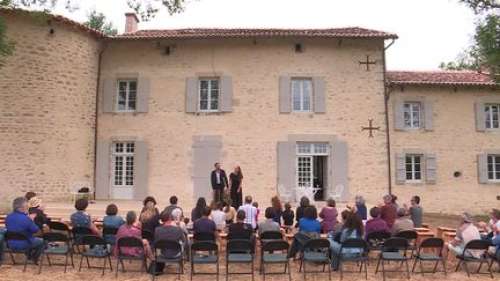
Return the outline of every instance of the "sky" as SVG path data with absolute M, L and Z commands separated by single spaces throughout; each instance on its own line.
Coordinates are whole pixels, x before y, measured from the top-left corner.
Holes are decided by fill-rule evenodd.
M 474 29 L 475 17 L 472 10 L 455 0 L 188 0 L 184 12 L 171 16 L 163 9 L 152 21 L 139 23 L 139 29 L 202 27 L 291 28 L 328 28 L 357 26 L 395 33 L 400 37 L 387 51 L 387 62 L 389 70 L 436 70 L 441 61 L 453 61 L 462 50 L 470 44 Z M 120 32 L 123 32 L 125 22 L 124 13 L 130 11 L 125 0 L 73 0 L 74 11 L 69 11 L 60 7 L 54 12 L 83 23 L 89 11 L 94 9 L 105 14 Z

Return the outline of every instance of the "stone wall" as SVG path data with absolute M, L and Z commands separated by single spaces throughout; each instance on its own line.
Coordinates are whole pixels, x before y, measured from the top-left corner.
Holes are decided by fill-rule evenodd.
M 7 21 L 7 37 L 15 43 L 15 53 L 6 59 L 6 65 L 0 69 L 0 148 L 1 153 L 0 178 L 1 185 L 0 200 L 4 202 L 29 190 L 37 192 L 46 200 L 55 200 L 61 198 L 69 198 L 68 191 L 71 185 L 77 182 L 86 182 L 93 183 L 94 154 L 95 110 L 99 42 L 94 36 L 55 21 L 49 26 L 45 20 L 25 14 L 0 14 Z M 52 27 L 53 34 L 49 33 Z

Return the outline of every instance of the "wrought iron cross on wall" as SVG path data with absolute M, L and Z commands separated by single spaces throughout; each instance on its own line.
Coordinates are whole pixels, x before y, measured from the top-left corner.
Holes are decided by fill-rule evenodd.
M 376 63 L 376 61 L 370 61 L 370 56 L 368 55 L 366 55 L 366 61 L 359 61 L 360 66 L 361 65 L 365 65 L 366 67 L 366 71 L 370 71 L 370 65 L 375 65 Z
M 372 138 L 373 138 L 373 131 L 377 131 L 380 130 L 380 127 L 373 127 L 373 119 L 369 119 L 368 122 L 369 120 L 369 126 L 367 127 L 361 127 L 362 131 L 368 130 L 369 132 L 369 137 Z

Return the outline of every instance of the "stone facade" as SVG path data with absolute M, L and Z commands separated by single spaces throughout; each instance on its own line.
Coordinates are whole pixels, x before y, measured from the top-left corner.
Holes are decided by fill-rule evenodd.
M 7 37 L 15 43 L 14 55 L 8 57 L 5 66 L 0 69 L 0 151 L 2 151 L 2 164 L 0 170 L 1 193 L 0 200 L 4 202 L 29 190 L 35 191 L 48 199 L 69 198 L 68 192 L 71 185 L 77 182 L 87 182 L 93 185 L 94 171 L 94 145 L 96 93 L 99 44 L 95 37 L 73 29 L 66 24 L 52 21 L 49 26 L 46 19 L 33 17 L 28 14 L 0 14 L 8 23 Z

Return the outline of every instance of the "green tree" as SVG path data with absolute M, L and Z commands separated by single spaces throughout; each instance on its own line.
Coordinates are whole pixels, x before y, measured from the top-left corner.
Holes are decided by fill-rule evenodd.
M 88 20 L 82 24 L 88 27 L 100 31 L 106 35 L 108 35 L 112 36 L 117 34 L 117 30 L 113 25 L 111 22 L 107 22 L 106 19 L 105 15 L 94 10 L 95 11 L 91 11 L 88 15 Z

